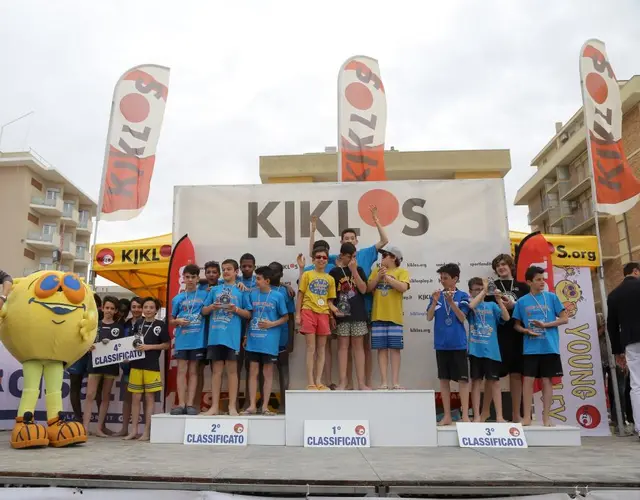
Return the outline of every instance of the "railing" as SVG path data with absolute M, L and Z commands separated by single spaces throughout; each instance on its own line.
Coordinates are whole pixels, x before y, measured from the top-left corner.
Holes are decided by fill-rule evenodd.
M 76 252 L 75 242 L 71 241 L 72 240 L 65 239 L 63 243 L 63 251 L 70 253 L 75 254 Z
M 90 227 L 90 221 L 88 220 L 80 220 L 78 224 L 78 228 L 83 229 L 87 229 L 87 231 Z
M 42 232 L 36 232 L 32 231 L 27 233 L 27 239 L 29 240 L 47 242 L 53 242 L 55 238 L 53 238 L 57 235 L 54 233 L 43 234 Z
M 39 205 L 44 206 L 55 207 L 57 204 L 58 200 L 54 199 L 47 199 L 39 197 L 32 197 L 31 200 L 31 204 Z

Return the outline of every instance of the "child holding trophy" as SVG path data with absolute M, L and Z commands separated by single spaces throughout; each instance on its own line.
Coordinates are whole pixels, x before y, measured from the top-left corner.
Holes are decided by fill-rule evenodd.
M 364 339 L 368 332 L 367 323 L 367 314 L 365 304 L 365 294 L 367 290 L 366 276 L 364 270 L 358 266 L 355 246 L 351 243 L 342 243 L 340 253 L 336 261 L 336 266 L 329 272 L 336 284 L 336 296 L 335 305 L 340 314 L 331 318 L 332 324 L 334 321 L 338 338 L 338 356 L 340 380 L 337 390 L 345 390 L 348 382 L 347 372 L 350 344 L 355 360 L 357 381 L 359 390 L 369 390 L 365 383 L 365 364 Z
M 431 298 L 427 311 L 427 321 L 434 320 L 434 347 L 436 351 L 437 368 L 444 413 L 444 417 L 437 425 L 452 425 L 450 394 L 451 396 L 450 381 L 455 381 L 459 383 L 459 390 L 462 412 L 462 421 L 469 422 L 469 372 L 467 356 L 467 335 L 464 325 L 469 308 L 469 297 L 467 293 L 456 288 L 460 275 L 460 267 L 454 263 L 448 263 L 438 269 L 439 279 L 443 289 L 435 291 Z

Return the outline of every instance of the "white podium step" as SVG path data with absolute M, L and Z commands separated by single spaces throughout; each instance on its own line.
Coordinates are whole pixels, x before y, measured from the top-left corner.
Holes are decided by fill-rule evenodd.
M 371 447 L 398 447 L 405 446 L 436 447 L 438 443 L 436 428 L 435 398 L 434 391 L 428 390 L 353 391 L 315 391 L 295 390 L 287 392 L 286 433 L 286 446 L 304 446 L 304 420 L 369 420 Z
M 581 446 L 581 436 L 579 427 L 564 425 L 553 427 L 546 427 L 538 425 L 523 427 L 527 441 L 528 447 L 554 447 Z M 456 424 L 437 428 L 438 447 L 459 447 Z
M 285 446 L 285 419 L 284 415 L 268 416 L 253 415 L 240 417 L 249 421 L 247 433 L 247 445 Z M 152 418 L 150 441 L 155 444 L 183 444 L 185 427 L 186 419 L 196 419 L 213 418 L 204 416 L 189 416 L 185 415 L 175 416 L 167 414 L 154 414 Z M 238 420 L 238 417 L 218 416 L 217 418 Z

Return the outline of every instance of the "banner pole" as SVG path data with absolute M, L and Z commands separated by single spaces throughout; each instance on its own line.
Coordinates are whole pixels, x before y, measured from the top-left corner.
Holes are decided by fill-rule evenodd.
M 585 86 L 582 75 L 581 67 L 579 64 L 580 80 L 580 84 L 583 106 L 583 116 L 586 135 L 586 144 L 590 170 L 591 196 L 592 211 L 594 216 L 597 242 L 600 259 L 600 263 L 597 269 L 600 293 L 601 306 L 606 325 L 608 315 L 607 300 L 605 285 L 602 247 L 597 206 L 597 195 L 595 179 L 593 158 L 591 148 L 591 140 L 588 126 L 586 106 Z M 626 431 L 622 417 L 621 404 L 616 369 L 616 363 L 612 351 L 611 342 L 605 325 L 605 337 L 607 349 L 607 356 L 609 363 L 611 382 L 614 387 L 614 401 L 616 412 L 618 428 L 618 436 L 624 436 L 629 435 Z M 580 62 L 582 58 L 583 49 L 580 50 Z

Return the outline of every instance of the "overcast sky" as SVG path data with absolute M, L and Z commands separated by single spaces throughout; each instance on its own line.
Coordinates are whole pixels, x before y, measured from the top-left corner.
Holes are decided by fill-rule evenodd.
M 33 109 L 35 115 L 6 128 L 0 149 L 6 151 L 31 147 L 94 198 L 98 196 L 111 97 L 116 80 L 127 69 L 140 63 L 155 63 L 171 67 L 171 83 L 149 202 L 141 216 L 129 222 L 100 224 L 99 243 L 170 233 L 174 184 L 259 184 L 258 156 L 319 151 L 336 141 L 336 77 L 340 64 L 351 55 L 364 54 L 378 59 L 388 98 L 387 145 L 400 150 L 429 150 L 510 148 L 513 169 L 505 179 L 511 229 L 527 230 L 526 209 L 512 207 L 516 191 L 534 172 L 529 162 L 554 134 L 554 121 L 566 121 L 580 106 L 578 55 L 582 43 L 593 36 L 604 41 L 618 78 L 625 79 L 640 71 L 640 4 L 639 0 L 577 1 L 359 1 L 288 2 L 282 1 L 195 2 L 189 1 L 5 1 L 0 8 L 0 59 L 3 75 L 0 79 L 0 125 Z

